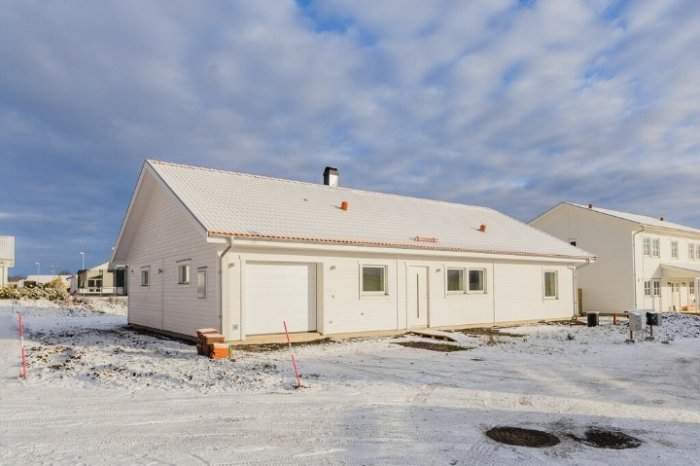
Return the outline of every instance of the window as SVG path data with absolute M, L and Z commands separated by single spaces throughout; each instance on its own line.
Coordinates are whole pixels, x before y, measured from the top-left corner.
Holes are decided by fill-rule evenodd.
M 689 281 L 688 286 L 688 290 L 689 294 L 694 295 L 695 293 L 695 282 L 693 281 Z
M 653 239 L 652 242 L 652 256 L 655 257 L 659 257 L 660 253 L 660 240 L 658 239 Z
M 653 295 L 656 296 L 660 296 L 660 281 L 656 280 L 654 281 L 653 282 Z
M 544 297 L 548 299 L 555 299 L 558 297 L 557 271 L 544 271 Z
M 142 286 L 149 286 L 149 275 L 150 270 L 147 268 L 141 270 L 140 275 L 141 281 L 140 279 L 141 285 Z
M 464 292 L 464 269 L 447 269 L 447 292 Z
M 651 281 L 645 281 L 644 284 L 644 295 L 647 296 L 651 296 L 652 294 L 651 285 Z
M 206 268 L 199 268 L 197 271 L 197 295 L 198 299 L 206 299 Z
M 386 294 L 385 271 L 385 266 L 362 266 L 362 292 L 367 293 L 382 294 Z
M 696 249 L 695 244 L 691 243 L 689 243 L 688 246 L 688 254 L 689 260 L 695 261 L 696 259 Z
M 651 238 L 647 237 L 643 238 L 643 255 L 647 256 L 651 256 Z
M 470 293 L 485 293 L 485 269 L 470 269 L 469 272 L 469 289 L 468 287 Z
M 678 241 L 671 241 L 671 257 L 677 259 L 678 259 L 679 256 L 678 251 Z
M 183 264 L 179 264 L 178 267 L 178 284 L 188 284 L 190 280 L 190 267 L 189 263 L 185 263 Z

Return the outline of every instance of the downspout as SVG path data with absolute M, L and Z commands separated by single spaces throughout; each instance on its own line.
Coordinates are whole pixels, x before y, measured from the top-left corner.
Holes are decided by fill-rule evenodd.
M 578 269 L 587 266 L 591 264 L 591 259 L 587 258 L 585 264 L 574 265 L 572 268 L 573 274 L 573 280 L 574 286 L 572 291 L 573 293 L 573 301 L 572 299 L 573 307 L 573 313 L 572 315 L 575 320 L 578 315 L 578 310 L 577 308 L 579 304 L 578 301 Z
M 233 246 L 233 238 L 229 236 L 228 241 L 228 246 L 223 251 L 220 256 L 219 263 L 219 301 L 218 305 L 219 309 L 219 327 L 221 330 L 222 334 L 226 335 L 226 331 L 223 327 L 223 300 L 224 286 L 223 263 L 224 259 L 226 255 Z
M 637 294 L 637 279 L 636 256 L 636 238 L 637 234 L 645 231 L 645 226 L 641 224 L 641 229 L 633 233 L 632 237 L 633 255 L 633 287 L 634 299 L 633 301 L 634 305 L 634 309 L 638 309 Z M 654 299 L 653 294 L 653 288 L 652 291 L 652 299 Z M 643 270 L 641 275 L 644 275 Z M 643 267 L 644 262 L 642 262 Z M 661 298 L 661 296 L 658 297 Z

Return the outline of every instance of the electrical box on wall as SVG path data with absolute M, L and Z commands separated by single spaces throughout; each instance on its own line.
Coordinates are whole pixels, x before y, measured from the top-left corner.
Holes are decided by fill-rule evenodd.
M 233 324 L 232 326 L 232 330 L 238 330 L 238 324 Z

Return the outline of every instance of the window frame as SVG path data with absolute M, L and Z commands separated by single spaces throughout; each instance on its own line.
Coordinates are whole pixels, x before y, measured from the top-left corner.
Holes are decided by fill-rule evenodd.
M 458 267 L 447 267 L 445 277 L 446 285 L 446 292 L 453 295 L 462 294 L 466 294 L 465 279 L 465 269 Z M 449 287 L 450 283 L 449 276 L 450 272 L 455 272 L 455 271 L 459 272 L 459 281 L 460 289 L 456 289 L 451 290 Z
M 661 287 L 660 280 L 653 280 L 652 283 L 653 295 L 654 297 L 662 295 L 661 294 Z
M 543 298 L 546 300 L 558 300 L 559 298 L 558 275 L 558 271 L 549 269 L 543 271 Z M 547 274 L 552 274 L 554 278 L 554 295 L 547 295 Z
M 651 257 L 652 256 L 651 251 L 652 251 L 651 246 L 651 238 L 649 237 L 645 237 L 642 239 L 643 245 L 642 243 L 643 251 L 643 256 Z
M 177 283 L 180 285 L 186 285 L 190 284 L 191 278 L 191 272 L 190 261 L 184 262 L 177 262 Z M 185 272 L 183 275 L 183 271 Z
M 652 257 L 660 257 L 660 239 L 658 238 L 653 238 L 652 241 Z
M 688 291 L 689 295 L 691 295 L 695 296 L 696 294 L 695 286 L 695 282 L 694 280 L 690 280 L 688 283 Z
M 140 270 L 140 286 L 143 287 L 150 287 L 150 267 L 142 267 Z
M 196 277 L 197 299 L 207 299 L 207 267 L 197 267 Z M 203 276 L 203 285 L 200 281 L 200 276 Z
M 671 258 L 675 259 L 679 259 L 679 244 L 677 240 L 673 240 L 670 242 L 671 246 Z
M 467 276 L 467 286 L 466 286 L 468 294 L 487 294 L 487 285 L 486 280 L 487 276 L 486 272 L 486 268 L 482 267 L 477 267 L 473 268 L 469 268 Z M 476 289 L 472 290 L 471 285 L 471 272 L 481 272 L 481 281 L 482 289 Z
M 697 248 L 695 243 L 689 242 L 688 245 L 688 255 L 689 261 L 696 261 L 697 259 Z
M 648 280 L 644 281 L 644 296 L 647 297 L 652 297 L 652 280 Z
M 388 272 L 388 268 L 386 265 L 374 264 L 360 264 L 360 292 L 361 296 L 388 296 L 389 292 L 388 287 L 388 282 L 387 278 Z M 365 275 L 364 273 L 365 269 L 381 269 L 381 278 L 382 290 L 371 290 L 369 291 L 365 290 Z

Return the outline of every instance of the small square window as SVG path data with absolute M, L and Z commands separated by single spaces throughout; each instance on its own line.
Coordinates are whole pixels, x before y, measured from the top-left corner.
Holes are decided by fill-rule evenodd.
M 485 269 L 469 269 L 469 293 L 485 293 Z
M 362 292 L 367 293 L 386 294 L 385 272 L 386 268 L 383 266 L 362 266 Z
M 558 296 L 557 271 L 544 271 L 544 297 L 548 299 L 556 299 Z
M 447 292 L 464 292 L 464 269 L 458 269 L 454 268 L 452 269 L 447 269 Z
M 150 282 L 149 281 L 150 270 L 148 269 L 142 269 L 140 273 L 140 282 L 141 286 L 149 286 Z
M 189 263 L 185 263 L 187 264 L 182 264 L 178 265 L 178 284 L 188 284 L 190 280 L 190 267 Z
M 197 295 L 198 299 L 206 299 L 206 268 L 199 268 L 197 271 Z

